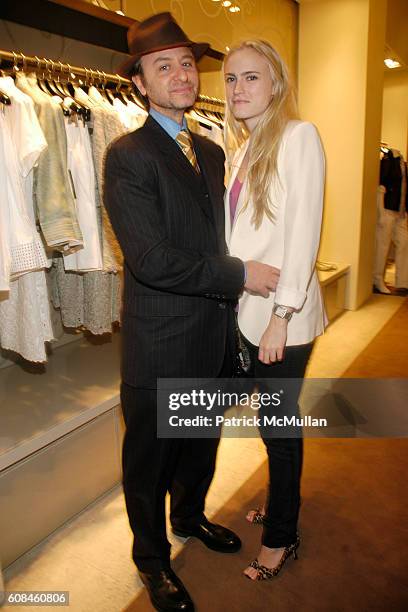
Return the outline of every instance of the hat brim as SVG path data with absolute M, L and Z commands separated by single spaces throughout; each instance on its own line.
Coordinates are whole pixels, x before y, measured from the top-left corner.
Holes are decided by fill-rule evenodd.
M 160 46 L 149 50 L 148 52 L 136 54 L 131 56 L 120 65 L 117 70 L 117 74 L 123 77 L 130 79 L 132 75 L 135 63 L 143 56 L 151 53 L 168 49 L 183 47 L 190 47 L 197 63 L 211 46 L 207 43 L 180 42 L 173 45 L 167 45 L 160 47 Z

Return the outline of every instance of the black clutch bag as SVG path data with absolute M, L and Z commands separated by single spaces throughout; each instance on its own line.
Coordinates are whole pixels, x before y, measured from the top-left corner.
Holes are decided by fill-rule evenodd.
M 245 378 L 250 376 L 251 362 L 250 355 L 248 349 L 243 340 L 238 324 L 236 313 L 235 314 L 235 337 L 236 343 L 235 360 L 233 378 Z

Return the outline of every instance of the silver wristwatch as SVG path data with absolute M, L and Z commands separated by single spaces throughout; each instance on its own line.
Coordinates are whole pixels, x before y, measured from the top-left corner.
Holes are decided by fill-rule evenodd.
M 273 314 L 283 319 L 287 319 L 289 321 L 291 318 L 293 313 L 288 309 L 288 307 L 277 304 L 274 304 L 273 309 Z

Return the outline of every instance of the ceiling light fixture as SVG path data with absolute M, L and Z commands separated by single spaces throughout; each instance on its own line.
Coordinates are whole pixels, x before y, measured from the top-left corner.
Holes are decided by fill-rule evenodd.
M 390 69 L 392 69 L 397 68 L 401 66 L 400 62 L 397 61 L 390 58 L 388 58 L 384 60 L 385 65 Z
M 229 12 L 236 13 L 240 11 L 240 7 L 236 5 L 234 5 L 229 8 Z
M 229 0 L 225 0 L 222 2 L 222 6 L 226 7 L 227 8 L 231 6 L 232 4 L 233 3 Z

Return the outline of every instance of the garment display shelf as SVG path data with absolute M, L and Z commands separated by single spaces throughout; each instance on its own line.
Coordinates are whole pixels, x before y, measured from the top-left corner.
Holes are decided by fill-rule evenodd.
M 0 5 L 0 19 L 24 25 L 32 28 L 108 49 L 128 55 L 127 37 L 127 30 L 137 21 L 126 16 L 81 0 L 18 0 L 1 0 Z M 200 64 L 202 71 L 216 71 L 220 70 L 224 56 L 221 52 L 210 47 L 207 51 Z
M 319 270 L 318 275 L 321 286 L 327 315 L 330 322 L 334 320 L 338 316 L 345 310 L 346 298 L 348 287 L 348 282 L 350 269 L 350 265 L 345 263 L 334 263 L 335 269 L 325 271 Z
M 43 373 L 33 374 L 16 365 L 0 370 L 0 564 L 6 567 L 15 560 L 118 483 L 121 479 L 120 456 L 123 429 L 119 404 L 119 332 L 106 341 L 91 341 L 84 339 L 64 345 L 54 351 Z

